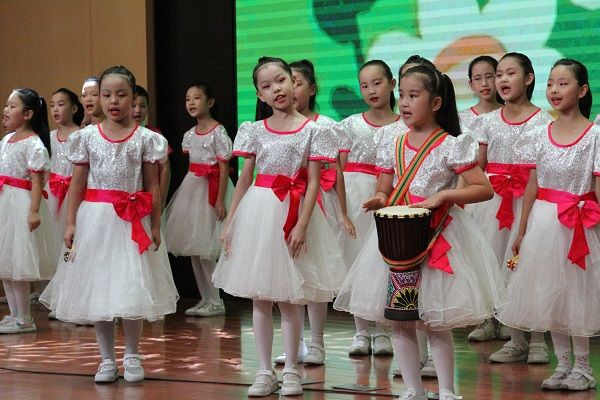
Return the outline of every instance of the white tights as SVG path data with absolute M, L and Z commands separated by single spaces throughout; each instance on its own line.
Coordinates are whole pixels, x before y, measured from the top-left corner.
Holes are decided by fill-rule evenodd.
M 354 316 L 355 324 L 357 333 L 364 334 L 368 333 L 369 331 L 369 321 L 357 316 Z M 375 325 L 375 329 L 373 333 L 376 335 L 380 334 L 384 334 L 387 335 L 386 329 L 385 329 L 383 324 L 376 322 Z
M 108 359 L 115 360 L 115 321 L 97 321 L 95 324 L 95 328 L 97 340 L 102 359 Z M 125 354 L 139 354 L 139 344 L 144 321 L 140 319 L 133 320 L 129 319 L 122 319 L 122 323 L 125 336 Z
M 328 303 L 308 303 L 307 307 L 308 309 L 309 320 L 311 332 L 311 344 L 315 344 L 324 347 L 324 327 L 326 322 L 327 312 Z M 299 307 L 303 310 L 304 308 L 303 306 Z M 302 316 L 304 313 L 302 310 Z
M 274 331 L 272 310 L 273 302 L 267 301 L 253 300 L 253 328 L 258 356 L 259 366 L 260 370 L 272 370 L 272 348 Z M 299 306 L 288 303 L 279 302 L 278 306 L 281 313 L 281 328 L 283 336 L 285 359 L 285 368 L 297 368 L 298 349 L 298 345 L 300 337 L 300 329 Z
M 571 366 L 571 338 L 573 343 L 573 351 L 575 355 L 575 365 L 589 371 L 591 368 L 589 361 L 589 338 L 587 337 L 571 336 L 555 332 L 551 332 L 552 340 L 556 356 L 558 357 L 558 365 Z
M 525 347 L 527 343 L 525 339 L 525 332 L 521 330 L 513 328 L 508 328 L 511 335 L 511 341 L 515 343 Z M 541 344 L 545 344 L 544 336 L 544 332 L 531 332 L 530 343 Z
M 30 293 L 30 281 L 19 281 L 4 279 L 3 284 L 11 316 L 16 318 L 22 322 L 27 322 L 31 321 L 30 306 L 30 301 L 29 297 Z
M 212 277 L 216 264 L 215 260 L 202 259 L 197 256 L 192 256 L 191 261 L 198 289 L 200 293 L 202 300 L 212 303 L 220 303 L 219 289 L 215 287 L 212 281 Z

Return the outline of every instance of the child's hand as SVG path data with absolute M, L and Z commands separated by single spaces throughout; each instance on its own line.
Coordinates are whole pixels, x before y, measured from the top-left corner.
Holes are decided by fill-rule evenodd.
M 420 202 L 414 203 L 409 206 L 414 208 L 418 207 L 422 208 L 431 209 L 437 208 L 441 206 L 446 203 L 445 192 L 441 191 Z
M 377 210 L 386 206 L 386 199 L 380 196 L 374 196 L 365 201 L 362 206 L 365 211 L 364 212 Z
M 157 251 L 159 248 L 161 244 L 161 235 L 160 228 L 152 228 L 151 231 L 152 239 L 155 245 L 155 247 L 154 251 Z
M 217 201 L 215 204 L 215 208 L 217 216 L 217 218 L 219 221 L 223 221 L 225 219 L 226 215 L 226 209 L 223 201 Z
M 343 219 L 343 221 L 342 221 L 344 228 L 350 236 L 354 239 L 356 239 L 356 233 L 355 228 L 352 222 L 348 216 L 344 214 Z
M 306 251 L 305 243 L 306 233 L 306 227 L 298 224 L 297 224 L 291 231 L 287 241 L 288 248 L 290 255 L 294 258 L 298 258 L 303 247 Z
M 73 240 L 75 232 L 75 225 L 67 225 L 65 230 L 64 239 L 65 246 L 67 249 L 71 249 L 73 244 Z
M 220 238 L 221 245 L 223 249 L 223 252 L 226 258 L 231 254 L 231 244 L 232 240 L 231 223 L 229 220 L 228 222 L 226 222 L 222 230 Z
M 518 233 L 517 237 L 516 237 L 514 242 L 511 248 L 514 257 L 515 256 L 519 254 L 522 240 L 523 240 L 524 234 Z
M 28 219 L 28 223 L 30 231 L 31 232 L 33 232 L 39 226 L 41 222 L 39 212 L 35 211 L 30 211 L 29 214 Z

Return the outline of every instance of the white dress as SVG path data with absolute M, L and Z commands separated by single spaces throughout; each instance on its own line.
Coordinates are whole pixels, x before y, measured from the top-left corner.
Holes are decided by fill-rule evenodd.
M 368 232 L 374 227 L 374 218 L 372 212 L 364 212 L 363 203 L 375 194 L 377 179 L 377 172 L 375 164 L 377 153 L 377 145 L 381 139 L 380 126 L 376 126 L 367 121 L 364 114 L 355 114 L 341 121 L 337 128 L 343 131 L 352 141 L 347 163 L 344 169 L 344 175 L 347 197 L 347 212 L 355 227 L 356 233 L 356 239 L 348 238 L 344 246 L 344 259 L 348 269 L 352 266 L 358 254 L 366 241 Z M 400 118 L 392 124 L 396 130 L 403 130 L 406 126 Z M 360 172 L 366 169 L 371 172 Z
M 213 196 L 214 201 L 218 192 L 219 173 L 218 162 L 223 161 L 227 162 L 231 156 L 232 146 L 231 141 L 224 127 L 218 124 L 207 132 L 199 133 L 195 127 L 186 132 L 183 137 L 182 146 L 183 152 L 189 155 L 190 170 L 194 170 L 194 166 L 201 164 L 204 170 L 214 168 L 210 177 L 196 171 L 189 171 L 184 178 L 180 186 L 174 194 L 165 210 L 166 220 L 165 233 L 166 243 L 168 251 L 177 256 L 198 256 L 203 259 L 214 260 L 218 256 L 221 222 L 217 221 L 216 209 L 210 202 L 210 187 L 212 182 L 214 192 Z M 233 185 L 228 178 L 228 184 L 225 203 L 228 208 L 233 190 Z
M 474 107 L 470 107 L 470 108 L 463 110 L 458 113 L 460 126 L 462 133 L 472 133 L 474 125 L 476 120 L 479 115 L 476 111 Z
M 473 132 L 479 143 L 487 146 L 487 164 L 486 171 L 493 185 L 495 180 L 490 176 L 496 175 L 508 177 L 513 175 L 493 172 L 495 164 L 502 168 L 516 168 L 520 170 L 522 185 L 518 185 L 523 191 L 529 176 L 528 164 L 522 161 L 520 156 L 522 149 L 520 138 L 529 130 L 539 126 L 547 125 L 553 118 L 547 112 L 539 110 L 523 121 L 516 123 L 507 121 L 503 115 L 503 108 L 478 116 L 474 125 Z M 522 195 L 513 197 L 512 206 L 508 200 L 508 211 L 513 213 L 514 218 L 511 223 L 507 222 L 501 226 L 500 221 L 497 217 L 503 198 L 498 193 L 496 186 L 494 196 L 490 201 L 467 205 L 466 210 L 473 218 L 494 250 L 499 266 L 504 266 L 506 262 L 512 255 L 510 248 L 516 235 L 522 206 Z M 507 273 L 503 267 L 504 280 L 508 279 Z
M 41 140 L 36 134 L 16 141 L 11 141 L 15 133 L 6 134 L 0 144 L 0 180 L 6 180 L 0 187 L 0 219 L 2 223 L 0 227 L 0 278 L 21 281 L 47 280 L 51 278 L 56 268 L 56 262 L 58 255 L 52 240 L 53 231 L 46 200 L 42 198 L 39 210 L 41 225 L 31 233 L 29 229 L 28 219 L 31 202 L 31 190 L 11 185 L 9 181 L 15 179 L 22 185 L 31 187 L 32 173 L 43 173 L 48 170 L 49 162 L 48 153 Z
M 505 294 L 495 257 L 492 250 L 472 220 L 459 206 L 452 206 L 450 213 L 451 221 L 441 233 L 451 248 L 445 253 L 453 274 L 431 266 L 429 256 L 421 266 L 422 274 L 419 297 L 419 316 L 430 329 L 446 329 L 476 324 L 492 316 L 504 300 Z M 351 269 L 336 301 L 333 306 L 372 321 L 384 321 L 384 310 L 387 300 L 389 267 L 383 260 L 378 249 L 376 229 L 372 229 L 366 243 Z M 426 198 L 442 190 L 455 187 L 460 173 L 477 165 L 478 149 L 474 138 L 468 134 L 456 138 L 449 135 L 426 157 L 410 186 L 409 193 L 413 199 Z M 384 135 L 378 151 L 377 166 L 383 172 L 398 175 L 398 170 L 395 149 L 399 135 Z M 417 150 L 407 145 L 405 152 L 407 164 L 415 155 Z M 438 238 L 437 245 L 443 242 Z
M 584 228 L 585 236 L 590 253 L 585 258 L 585 269 L 569 260 L 568 255 L 575 232 L 558 220 L 557 203 L 536 199 L 529 217 L 526 234 L 521 244 L 519 261 L 511 276 L 508 291 L 509 301 L 502 309 L 497 318 L 504 324 L 523 330 L 543 332 L 552 331 L 575 336 L 595 336 L 600 334 L 600 225 Z M 535 164 L 539 188 L 581 195 L 594 191 L 595 177 L 600 175 L 600 127 L 594 126 L 570 145 L 560 145 L 552 140 L 549 125 L 531 133 L 530 162 Z M 585 205 L 583 201 L 573 201 L 572 206 L 576 209 Z
M 48 194 L 48 208 L 52 218 L 51 221 L 54 225 L 53 230 L 52 239 L 55 243 L 59 256 L 65 251 L 63 238 L 66 224 L 68 197 L 67 193 L 73 169 L 73 164 L 67 159 L 68 149 L 68 140 L 61 141 L 58 137 L 58 131 L 55 130 L 50 133 L 51 145 L 50 172 L 50 176 L 46 186 L 46 190 Z
M 58 319 L 71 322 L 100 321 L 110 321 L 117 317 L 154 321 L 176 311 L 177 291 L 174 284 L 165 245 L 163 243 L 155 252 L 153 244 L 140 254 L 141 249 L 132 238 L 133 223 L 120 218 L 113 203 L 89 201 L 83 199 L 77 212 L 75 237 L 73 243 L 75 255 L 73 261 L 60 261 L 56 274 L 40 297 L 40 301 L 55 312 Z M 134 199 L 133 194 L 143 190 L 142 166 L 144 162 L 158 162 L 167 156 L 167 143 L 163 137 L 143 127 L 136 127 L 129 137 L 120 141 L 112 141 L 102 134 L 100 125 L 91 125 L 71 135 L 68 140 L 68 158 L 73 164 L 88 164 L 87 190 L 125 192 L 127 200 Z M 145 233 L 150 237 L 150 216 L 145 216 L 141 222 Z
M 279 198 L 272 188 L 252 185 L 243 196 L 231 221 L 231 248 L 227 255 L 222 252 L 213 275 L 213 283 L 231 295 L 259 300 L 287 302 L 301 304 L 309 302 L 327 302 L 332 300 L 337 293 L 346 273 L 341 252 L 321 210 L 315 205 L 306 233 L 306 248 L 296 260 L 291 257 L 285 240 L 283 228 L 287 219 L 291 196 L 288 192 Z M 300 129 L 289 132 L 279 132 L 268 127 L 264 120 L 255 122 L 244 122 L 240 127 L 234 142 L 234 156 L 255 157 L 257 179 L 267 176 L 281 180 L 295 179 L 300 170 L 307 167 L 308 161 L 335 162 L 338 152 L 336 141 L 313 122 L 308 120 Z

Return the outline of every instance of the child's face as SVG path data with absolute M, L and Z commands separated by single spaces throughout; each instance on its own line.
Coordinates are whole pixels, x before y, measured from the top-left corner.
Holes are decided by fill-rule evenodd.
M 77 106 L 72 104 L 67 94 L 60 92 L 53 94 L 51 99 L 50 106 L 52 115 L 54 120 L 57 125 L 67 125 L 73 121 L 73 116 L 77 110 Z
M 28 118 L 30 120 L 32 112 L 30 111 L 24 112 L 24 104 L 21 99 L 18 95 L 14 90 L 9 97 L 7 101 L 4 109 L 3 118 L 3 124 L 6 128 L 5 129 L 6 132 L 10 132 L 15 130 L 23 125 Z
M 81 101 L 85 111 L 86 115 L 96 117 L 102 115 L 102 109 L 100 105 L 99 98 L 99 85 L 85 85 L 82 90 Z
M 429 122 L 435 117 L 434 112 L 434 103 L 431 95 L 426 89 L 423 83 L 424 76 L 416 73 L 413 73 L 402 78 L 400 82 L 400 91 L 399 109 L 403 120 L 406 125 L 410 127 L 418 127 Z
M 146 97 L 138 95 L 135 98 L 133 102 L 132 113 L 132 117 L 135 122 L 139 125 L 143 125 L 146 119 L 148 112 L 148 102 Z
M 293 79 L 278 63 L 269 63 L 261 67 L 257 72 L 256 76 L 258 94 L 257 95 L 261 101 L 265 102 L 275 110 L 285 110 L 292 106 L 294 98 Z
M 103 113 L 111 120 L 117 122 L 122 122 L 131 117 L 131 111 L 134 99 L 131 87 L 127 80 L 124 76 L 116 74 L 111 74 L 103 78 L 100 90 L 100 102 Z
M 390 98 L 390 94 L 394 89 L 396 82 L 392 78 L 391 82 L 386 75 L 382 67 L 378 65 L 370 65 L 361 69 L 359 76 L 360 90 L 363 98 L 370 108 L 382 108 L 389 107 Z
M 588 89 L 587 86 L 580 86 L 571 69 L 566 66 L 560 65 L 552 69 L 547 83 L 546 96 L 553 109 L 559 112 L 565 112 L 579 106 L 579 99 L 585 95 Z
M 196 86 L 192 86 L 187 90 L 186 95 L 186 109 L 191 117 L 196 118 L 200 118 L 205 116 L 209 114 L 214 101 L 213 99 L 209 99 L 202 88 Z
M 316 90 L 315 85 L 310 83 L 306 78 L 302 72 L 292 69 L 295 85 L 293 90 L 294 94 L 294 106 L 296 110 L 302 113 L 307 110 L 309 110 L 309 104 L 310 98 L 314 95 Z
M 534 78 L 533 74 L 526 74 L 523 68 L 515 57 L 507 57 L 500 61 L 496 69 L 495 83 L 496 89 L 505 102 L 514 102 L 526 95 L 527 86 L 532 82 Z
M 494 99 L 496 95 L 495 76 L 496 71 L 492 65 L 487 62 L 484 61 L 473 64 L 471 78 L 469 82 L 469 85 L 474 94 L 481 100 L 490 101 Z

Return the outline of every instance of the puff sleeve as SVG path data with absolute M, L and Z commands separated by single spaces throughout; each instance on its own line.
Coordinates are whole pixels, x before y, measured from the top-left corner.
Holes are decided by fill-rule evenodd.
M 192 128 L 192 129 L 186 132 L 183 137 L 181 147 L 182 145 L 182 150 L 184 154 L 189 154 L 190 148 L 190 143 L 191 137 L 194 133 L 194 128 Z
M 448 150 L 446 161 L 447 168 L 453 171 L 457 174 L 460 174 L 477 166 L 478 166 L 478 144 L 476 139 L 470 135 L 462 135 L 458 137 L 449 137 L 445 140 L 451 139 L 451 145 Z
M 246 121 L 241 124 L 236 135 L 234 142 L 232 156 L 241 157 L 250 157 L 256 155 L 256 144 L 255 137 L 254 133 L 252 129 L 252 122 Z
M 600 128 L 593 127 L 595 140 L 594 161 L 593 171 L 593 175 L 596 176 L 600 176 Z
M 89 163 L 89 154 L 87 144 L 87 139 L 89 136 L 92 128 L 88 127 L 81 130 L 77 131 L 68 136 L 66 154 L 67 152 L 67 159 L 72 163 L 78 165 L 84 165 Z
M 481 115 L 477 118 L 476 118 L 468 134 L 473 136 L 479 144 L 487 145 L 489 141 L 489 136 L 486 121 L 486 116 Z
M 312 129 L 310 147 L 308 159 L 311 161 L 330 162 L 336 162 L 339 150 L 339 146 L 337 136 L 330 126 L 319 126 L 313 123 L 308 129 Z
M 398 135 L 396 131 L 387 127 L 382 127 L 380 134 L 381 134 L 380 139 L 377 145 L 376 168 L 379 172 L 390 174 L 394 174 L 394 170 L 396 162 L 395 157 L 395 148 L 397 144 L 397 140 L 399 140 L 402 135 Z
M 27 162 L 28 170 L 31 172 L 43 172 L 49 170 L 49 156 L 47 150 L 39 137 L 35 137 L 35 140 L 32 140 L 31 145 L 28 152 Z
M 143 145 L 143 162 L 147 162 L 152 163 L 157 162 L 162 163 L 166 161 L 168 156 L 168 144 L 166 138 L 161 135 L 145 129 L 143 133 L 144 134 Z
M 332 127 L 338 138 L 339 148 L 339 153 L 350 153 L 352 146 L 352 141 L 350 137 L 347 133 L 342 124 L 336 122 Z
M 231 158 L 232 154 L 232 144 L 231 140 L 228 135 L 226 130 L 221 124 L 215 131 L 214 136 L 215 152 L 216 156 L 219 161 L 227 161 Z

